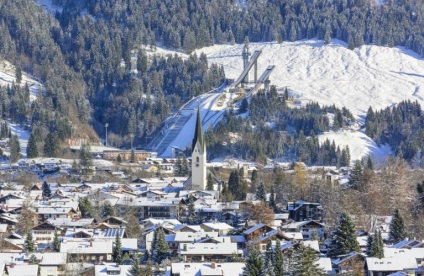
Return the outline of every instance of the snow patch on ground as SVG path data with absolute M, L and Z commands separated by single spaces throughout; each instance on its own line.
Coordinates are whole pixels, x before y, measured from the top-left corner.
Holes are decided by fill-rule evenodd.
M 361 131 L 349 130 L 344 129 L 336 132 L 326 132 L 322 134 L 318 135 L 319 142 L 323 144 L 327 138 L 330 142 L 334 141 L 336 145 L 340 146 L 341 149 L 347 146 L 349 146 L 351 161 L 361 160 L 364 157 L 370 155 L 373 160 L 376 164 L 384 162 L 388 155 L 391 155 L 392 153 L 390 146 L 386 145 L 378 146 L 371 138 L 366 135 Z
M 10 85 L 13 83 L 11 82 L 16 82 L 16 67 L 7 61 L 3 60 L 0 60 L 0 85 L 5 86 Z M 31 102 L 35 100 L 40 91 L 44 90 L 44 86 L 42 84 L 35 80 L 35 78 L 24 72 L 22 72 L 22 77 L 21 86 L 28 84 L 30 91 L 30 100 Z
M 23 157 L 26 157 L 26 153 L 28 141 L 30 136 L 30 131 L 16 124 L 8 122 L 8 125 L 11 130 L 13 134 L 17 135 L 19 140 L 20 145 L 21 153 Z

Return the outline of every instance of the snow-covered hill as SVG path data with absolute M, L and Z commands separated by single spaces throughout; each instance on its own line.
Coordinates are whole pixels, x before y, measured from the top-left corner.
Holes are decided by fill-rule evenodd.
M 10 85 L 15 81 L 16 83 L 16 67 L 7 61 L 3 60 L 0 59 L 0 85 L 4 86 L 9 85 Z M 22 86 L 26 84 L 28 84 L 30 91 L 30 100 L 31 102 L 35 100 L 40 91 L 44 89 L 42 84 L 40 83 L 31 76 L 30 75 L 25 73 L 26 72 L 22 72 L 22 79 L 21 84 Z
M 384 108 L 406 99 L 417 100 L 424 105 L 424 60 L 414 52 L 403 48 L 392 48 L 366 45 L 352 51 L 347 48 L 345 43 L 335 40 L 329 45 L 323 45 L 323 41 L 313 40 L 306 41 L 275 43 L 250 43 L 251 53 L 255 50 L 263 50 L 258 62 L 259 75 L 271 64 L 277 65 L 269 80 L 280 87 L 289 87 L 297 97 L 305 101 L 310 100 L 325 104 L 334 104 L 340 107 L 344 106 L 351 110 L 355 116 L 363 116 L 371 105 L 374 109 Z M 224 66 L 227 77 L 236 79 L 241 72 L 242 64 L 241 54 L 243 45 L 218 45 L 201 49 L 197 51 L 206 53 L 210 62 L 215 62 Z

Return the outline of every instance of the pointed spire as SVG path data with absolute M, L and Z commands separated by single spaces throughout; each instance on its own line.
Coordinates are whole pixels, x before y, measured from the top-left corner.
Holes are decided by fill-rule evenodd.
M 195 146 L 198 140 L 202 151 L 204 151 L 205 150 L 205 146 L 202 128 L 202 124 L 200 114 L 200 108 L 198 108 L 197 113 L 197 118 L 195 131 L 193 140 L 192 145 L 192 151 L 194 151 Z

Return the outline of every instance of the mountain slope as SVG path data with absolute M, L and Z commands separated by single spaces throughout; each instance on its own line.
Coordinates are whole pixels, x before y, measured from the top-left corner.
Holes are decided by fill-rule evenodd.
M 407 99 L 416 100 L 424 105 L 424 76 L 422 72 L 424 68 L 424 60 L 417 54 L 404 48 L 392 48 L 377 46 L 362 46 L 352 51 L 348 49 L 344 43 L 336 40 L 330 45 L 323 45 L 323 41 L 311 40 L 306 41 L 275 43 L 254 43 L 250 45 L 251 53 L 255 50 L 263 50 L 258 62 L 258 74 L 262 73 L 269 64 L 275 64 L 276 68 L 270 77 L 271 83 L 281 87 L 287 86 L 292 91 L 294 96 L 303 102 L 312 101 L 327 105 L 334 104 L 339 107 L 346 107 L 351 110 L 353 114 L 359 117 L 364 116 L 370 105 L 375 109 L 381 109 Z M 205 52 L 210 62 L 218 63 L 224 66 L 227 78 L 237 78 L 242 70 L 242 63 L 241 54 L 243 45 L 219 45 L 200 49 L 196 52 Z

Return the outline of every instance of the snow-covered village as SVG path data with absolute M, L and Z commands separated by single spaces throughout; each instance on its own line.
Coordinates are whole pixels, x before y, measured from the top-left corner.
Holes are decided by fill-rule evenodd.
M 424 2 L 409 0 L 278 0 L 195 0 L 166 1 L 162 0 L 0 0 L 0 276 L 103 276 L 305 276 L 328 275 L 370 276 L 424 276 L 424 93 Z

